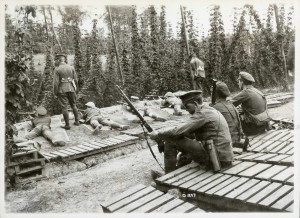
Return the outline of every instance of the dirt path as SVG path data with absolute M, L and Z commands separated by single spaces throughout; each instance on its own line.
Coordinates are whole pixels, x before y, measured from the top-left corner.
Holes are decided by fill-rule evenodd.
M 45 180 L 31 185 L 25 189 L 15 191 L 7 193 L 6 198 L 6 208 L 7 212 L 19 212 L 23 213 L 28 212 L 35 213 L 40 212 L 45 213 L 50 212 L 57 213 L 55 212 L 77 213 L 82 212 L 87 213 L 102 212 L 100 203 L 139 183 L 149 186 L 151 182 L 150 169 L 159 169 L 148 149 L 144 149 L 125 156 L 121 156 L 104 163 L 99 164 L 86 170 L 74 173 L 54 179 Z M 273 117 L 279 117 L 293 119 L 293 101 L 277 108 L 270 109 L 270 115 Z M 161 164 L 163 160 L 162 156 L 154 145 L 153 149 Z

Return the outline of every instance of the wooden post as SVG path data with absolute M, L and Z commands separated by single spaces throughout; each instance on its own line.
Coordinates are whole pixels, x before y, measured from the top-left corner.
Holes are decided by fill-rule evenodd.
M 275 17 L 277 29 L 277 34 L 281 35 L 280 36 L 280 39 L 279 48 L 282 55 L 283 60 L 284 64 L 284 69 L 283 69 L 285 76 L 285 87 L 286 85 L 285 89 L 288 89 L 288 76 L 287 65 L 284 51 L 282 35 L 283 34 L 282 31 L 279 19 L 278 12 L 278 8 L 276 4 L 274 4 L 273 7 L 274 7 Z
M 107 8 L 109 16 L 110 24 L 111 28 L 111 32 L 113 40 L 113 42 L 116 54 L 116 58 L 119 72 L 122 83 L 123 86 L 124 84 L 124 80 L 120 64 L 118 52 L 116 43 L 115 38 L 113 27 L 111 13 L 110 8 L 108 5 Z
M 187 52 L 188 57 L 189 59 L 190 53 L 188 41 L 186 30 L 184 15 L 183 8 L 181 5 L 180 7 L 182 20 L 184 31 L 185 40 Z M 192 89 L 196 89 L 194 81 L 194 77 L 193 72 L 191 66 L 190 67 L 190 73 L 191 79 Z M 188 64 L 190 65 L 189 62 Z
M 54 29 L 54 25 L 53 21 L 52 14 L 50 6 L 48 8 L 49 15 L 50 13 L 50 18 L 52 26 L 52 30 L 53 36 L 59 47 L 60 48 L 60 52 L 63 53 L 63 51 L 60 43 L 57 37 Z

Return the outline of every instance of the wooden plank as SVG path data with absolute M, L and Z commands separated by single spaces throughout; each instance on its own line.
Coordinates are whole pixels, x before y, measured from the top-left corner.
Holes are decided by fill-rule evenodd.
M 102 147 L 96 145 L 90 144 L 86 142 L 84 143 L 83 144 L 83 145 L 91 148 L 98 149 L 102 149 Z
M 275 148 L 271 150 L 270 151 L 270 152 L 277 153 L 279 152 L 277 151 L 279 151 L 290 144 L 290 141 L 286 141 L 286 142 L 281 144 Z
M 95 145 L 103 148 L 106 147 L 107 147 L 107 145 L 99 143 L 100 142 L 90 141 L 89 140 L 89 144 Z
M 128 140 L 138 140 L 139 138 L 135 136 L 126 135 L 122 134 L 124 135 L 113 136 L 113 138 L 115 138 L 127 141 Z
M 66 157 L 70 156 L 63 153 L 58 152 L 60 151 L 54 151 L 49 154 L 54 154 L 58 156 L 65 157 Z
M 190 169 L 175 177 L 169 179 L 163 182 L 166 183 L 170 184 L 180 181 L 187 176 L 188 176 L 193 173 L 198 171 L 200 169 L 196 168 L 191 168 L 193 169 Z
M 197 208 L 195 209 L 189 212 L 192 213 L 205 213 L 205 211 L 199 208 Z
M 292 204 L 285 209 L 285 210 L 289 212 L 293 212 L 294 204 L 293 202 Z
M 124 207 L 129 204 L 146 195 L 150 194 L 150 193 L 155 191 L 155 189 L 153 187 L 149 186 L 144 189 L 140 190 L 140 191 L 133 194 L 111 205 L 108 208 L 109 211 L 113 212 L 123 207 Z
M 270 180 L 271 178 L 285 170 L 287 168 L 286 166 L 274 165 L 273 166 L 259 174 L 255 176 L 257 178 L 266 180 Z
M 82 153 L 89 152 L 87 150 L 80 148 L 76 146 L 71 146 L 73 147 L 69 147 L 72 149 L 78 151 Z
M 68 155 L 69 156 L 75 155 L 75 153 L 73 152 L 68 151 L 65 149 L 61 150 L 57 150 L 60 152 Z
M 273 165 L 269 164 L 267 164 L 259 163 L 254 166 L 253 166 L 238 174 L 240 176 L 250 177 L 254 177 L 254 176 L 271 167 Z
M 115 145 L 120 143 L 120 141 L 118 141 L 118 142 L 113 140 L 109 138 L 107 139 L 105 139 L 105 141 L 111 143 L 111 145 Z
M 281 187 L 272 194 L 265 198 L 260 202 L 258 203 L 261 205 L 265 206 L 269 206 L 273 204 L 278 200 L 280 199 L 287 194 L 293 189 L 293 187 L 288 185 L 285 185 Z
M 243 184 L 244 184 L 250 180 L 247 178 L 241 178 L 237 177 L 238 179 L 233 182 L 222 187 L 222 189 L 218 190 L 219 191 L 213 193 L 214 195 L 223 196 L 231 192 L 232 194 L 234 190 L 239 189 L 238 187 L 242 185 Z
M 130 188 L 124 192 L 116 196 L 115 196 L 109 200 L 103 203 L 100 204 L 104 207 L 107 207 L 122 200 L 127 197 L 132 195 L 146 188 L 146 186 L 141 184 L 139 184 L 135 186 Z
M 265 141 L 267 142 L 262 142 L 260 145 L 255 147 L 256 148 L 251 149 L 252 152 L 260 152 L 270 145 L 276 141 Z
M 190 203 L 187 202 L 169 211 L 169 213 L 185 213 L 190 211 L 196 208 L 196 206 Z
M 271 152 L 271 150 L 272 150 L 278 146 L 279 146 L 283 143 L 286 143 L 282 141 L 274 141 L 274 142 L 267 147 L 268 148 L 265 148 L 264 152 L 269 153 L 274 153 L 276 152 Z
M 120 212 L 127 213 L 128 213 L 138 208 L 155 199 L 163 195 L 164 195 L 164 193 L 160 191 L 156 190 L 157 191 L 152 192 L 149 194 L 140 198 L 133 202 L 115 211 L 115 212 L 122 213 Z
M 281 160 L 280 161 L 281 164 L 293 165 L 294 163 L 294 157 L 292 156 L 290 156 L 286 158 Z
M 264 138 L 264 137 L 268 137 L 267 136 L 272 134 L 276 134 L 276 131 L 274 130 L 270 130 L 272 131 L 268 131 L 262 134 L 260 134 L 253 136 L 249 137 L 250 141 L 251 139 L 254 140 L 252 139 L 260 140 Z
M 278 164 L 279 161 L 286 158 L 290 156 L 291 155 L 280 154 L 276 156 L 274 156 L 274 157 L 269 159 L 268 161 L 269 163 L 273 163 Z
M 276 208 L 277 209 L 282 210 L 292 203 L 293 203 L 294 199 L 294 192 L 292 191 L 290 192 L 286 195 L 271 205 L 272 208 Z
M 255 153 L 250 152 L 247 152 L 245 153 L 244 153 L 240 155 L 234 157 L 234 159 L 238 160 L 244 157 L 249 156 Z
M 273 139 L 271 138 L 277 137 L 275 136 L 281 135 L 283 131 L 279 130 L 280 131 L 276 130 L 274 132 L 260 139 L 264 141 L 271 140 Z
M 17 174 L 15 175 L 20 175 L 24 174 L 38 170 L 43 169 L 43 166 L 36 166 L 34 167 L 28 168 L 20 171 L 15 173 Z
M 288 145 L 282 149 L 276 152 L 280 154 L 285 154 L 292 149 L 293 149 L 294 145 L 293 147 L 293 143 L 292 145 L 290 144 Z
M 221 176 L 209 183 L 203 186 L 201 186 L 198 190 L 197 188 L 197 192 L 202 193 L 200 192 L 205 192 L 218 185 L 231 177 L 230 175 L 221 175 Z
M 208 178 L 213 175 L 214 175 L 214 172 L 212 171 L 208 171 L 203 174 L 201 174 L 201 175 L 194 178 L 189 181 L 182 183 L 184 184 L 179 185 L 179 188 L 186 189 L 187 189 L 192 186 Z
M 224 171 L 223 173 L 226 174 L 230 174 L 235 175 L 249 168 L 250 167 L 255 165 L 257 163 L 251 162 L 242 162 L 242 163 L 235 166 Z
M 98 143 L 102 145 L 104 146 L 102 147 L 106 147 L 111 145 L 111 143 L 106 142 L 102 140 L 103 141 L 95 142 L 93 143 Z
M 286 182 L 288 184 L 293 185 L 294 183 L 294 176 L 290 177 Z
M 247 190 L 238 196 L 237 195 L 236 199 L 244 201 L 249 198 L 251 197 L 272 183 L 268 182 L 269 181 L 260 181 L 259 183 Z
M 241 158 L 241 160 L 248 161 L 250 160 L 251 161 L 256 158 L 264 155 L 264 153 L 255 153 L 251 155 L 246 157 Z
M 293 148 L 286 153 L 286 154 L 293 155 L 294 153 L 294 148 Z
M 278 182 L 284 182 L 288 179 L 294 175 L 294 167 L 289 167 L 287 168 L 272 178 L 271 177 L 271 181 Z
M 119 144 L 125 142 L 125 141 L 119 139 L 111 138 L 106 139 L 110 141 L 111 141 L 111 142 Z
M 157 179 L 156 178 L 156 182 L 162 182 L 166 180 L 176 176 L 188 170 L 196 167 L 200 165 L 194 162 L 193 162 L 189 164 L 176 170 L 161 177 Z
M 116 143 L 111 142 L 107 139 L 103 139 L 105 140 L 101 140 L 101 143 L 109 145 L 113 145 Z
M 195 178 L 206 172 L 205 170 L 200 169 L 195 172 L 185 177 L 180 180 L 177 181 L 171 184 L 174 186 L 178 186 L 186 182 L 190 181 L 190 180 Z
M 43 154 L 41 155 L 52 157 L 50 158 L 55 158 L 59 156 L 54 154 L 48 153 Z
M 256 204 L 274 192 L 282 186 L 280 183 L 271 183 L 270 185 L 266 187 L 262 190 L 253 196 L 249 199 L 248 198 L 247 203 L 251 203 Z
M 278 154 L 264 154 L 264 155 L 254 159 L 253 161 L 258 162 L 267 162 L 267 160 L 277 155 Z
M 80 154 L 81 152 L 74 150 L 70 148 L 68 148 L 64 150 L 71 152 L 75 154 Z
M 153 211 L 151 212 L 164 213 L 165 213 L 179 206 L 184 203 L 183 201 L 178 199 L 175 199 L 159 207 Z
M 165 194 L 154 200 L 140 207 L 133 211 L 133 212 L 144 213 L 150 212 L 165 204 L 175 198 L 171 195 L 167 194 Z
M 85 150 L 89 151 L 96 150 L 93 148 L 82 145 L 78 145 L 76 146 Z
M 204 193 L 209 194 L 213 194 L 218 191 L 224 189 L 224 187 L 225 187 L 233 183 L 237 180 L 239 179 L 239 177 L 233 176 L 231 176 L 231 177 L 222 182 L 218 184 Z M 225 174 L 224 177 L 226 176 Z
M 213 175 L 204 180 L 201 181 L 189 188 L 189 190 L 195 191 L 202 187 L 203 186 L 204 186 L 223 176 L 225 175 L 218 173 L 217 173 Z
M 236 189 L 233 190 L 229 193 L 225 195 L 225 197 L 230 198 L 234 198 L 240 195 L 245 191 L 250 190 L 252 187 L 260 182 L 260 180 L 254 179 L 250 179 L 250 180 Z M 243 179 L 249 179 L 247 178 L 240 178 Z

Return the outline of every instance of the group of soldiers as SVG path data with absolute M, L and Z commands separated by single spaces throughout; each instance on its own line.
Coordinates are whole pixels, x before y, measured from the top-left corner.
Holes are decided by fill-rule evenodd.
M 184 164 L 194 161 L 205 164 L 209 168 L 213 168 L 213 163 L 208 151 L 210 146 L 214 146 L 219 164 L 221 168 L 231 166 L 233 161 L 233 147 L 242 147 L 247 146 L 244 141 L 248 136 L 263 133 L 269 129 L 269 122 L 271 119 L 268 112 L 266 99 L 262 92 L 253 87 L 255 80 L 252 75 L 246 72 L 240 72 L 237 81 L 241 91 L 229 100 L 226 99 L 230 96 L 230 91 L 225 83 L 220 81 L 216 82 L 216 101 L 214 105 L 203 104 L 202 91 L 202 82 L 205 77 L 204 66 L 203 62 L 193 55 L 190 62 L 196 79 L 195 83 L 198 90 L 189 91 L 180 97 L 185 108 L 192 116 L 182 124 L 174 128 L 169 128 L 149 133 L 150 139 L 163 141 L 165 174 L 173 171 Z M 237 110 L 236 106 L 241 106 L 242 111 L 241 113 Z M 156 171 L 152 176 L 157 177 L 157 173 L 162 174 Z

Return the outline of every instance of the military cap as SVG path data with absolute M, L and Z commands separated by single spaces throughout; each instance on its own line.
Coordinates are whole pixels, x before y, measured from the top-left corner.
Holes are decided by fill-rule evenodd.
M 38 115 L 42 115 L 43 116 L 47 114 L 47 109 L 46 111 L 45 107 L 41 106 L 39 106 L 36 111 L 37 111 Z
M 171 92 L 167 92 L 164 97 L 166 98 L 170 97 L 174 97 L 175 95 Z
M 85 104 L 87 106 L 93 108 L 95 108 L 95 104 L 93 102 L 89 102 Z
M 67 55 L 65 54 L 56 54 L 55 58 L 58 58 L 62 56 L 66 58 L 67 58 Z
M 187 104 L 190 101 L 201 95 L 202 91 L 200 90 L 192 90 L 190 91 L 189 91 L 182 95 L 180 97 L 183 103 L 183 104 Z
M 255 80 L 252 75 L 246 72 L 240 72 L 239 74 L 239 78 L 237 79 L 242 79 L 246 80 L 250 82 L 255 82 Z
M 227 97 L 230 96 L 230 92 L 227 85 L 223 82 L 219 81 L 216 83 L 216 91 L 223 94 L 223 95 Z

